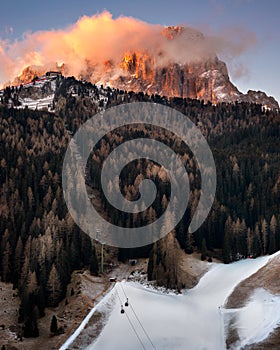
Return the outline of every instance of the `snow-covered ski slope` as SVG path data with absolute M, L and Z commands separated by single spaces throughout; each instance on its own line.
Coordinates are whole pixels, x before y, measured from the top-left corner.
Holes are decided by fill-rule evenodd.
M 86 350 L 110 350 L 114 349 L 127 350 L 149 349 L 168 350 L 174 349 L 179 350 L 226 350 L 225 339 L 225 331 L 229 313 L 235 313 L 235 326 L 240 338 L 240 343 L 236 345 L 234 349 L 240 349 L 240 346 L 262 340 L 276 327 L 280 320 L 280 297 L 274 296 L 263 290 L 259 290 L 254 293 L 249 303 L 243 309 L 229 310 L 223 308 L 224 304 L 236 285 L 260 269 L 272 257 L 266 256 L 253 260 L 243 260 L 229 265 L 215 264 L 202 278 L 196 287 L 185 292 L 181 295 L 169 294 L 163 294 L 136 283 L 128 282 L 117 283 L 115 287 L 105 299 L 104 303 L 110 299 L 112 311 L 99 337 L 89 346 Z M 129 307 L 124 306 L 125 314 L 120 313 L 121 305 L 125 303 L 127 296 L 129 301 Z M 103 304 L 102 300 L 98 308 Z M 81 343 L 80 349 L 84 348 Z

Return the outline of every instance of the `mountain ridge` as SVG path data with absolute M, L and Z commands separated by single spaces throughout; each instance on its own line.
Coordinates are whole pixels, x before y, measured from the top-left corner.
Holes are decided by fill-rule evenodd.
M 230 80 L 226 63 L 220 60 L 209 43 L 206 46 L 204 34 L 194 29 L 178 26 L 172 26 L 163 28 L 162 35 L 169 45 L 148 50 L 132 50 L 128 52 L 124 52 L 121 59 L 115 58 L 94 64 L 86 59 L 80 70 L 79 76 L 75 75 L 76 79 L 89 81 L 94 84 L 104 85 L 128 91 L 143 92 L 150 95 L 155 94 L 168 97 L 176 97 L 197 99 L 216 104 L 220 102 L 244 102 L 257 103 L 271 109 L 279 109 L 279 103 L 271 96 L 267 96 L 266 92 L 249 90 L 246 94 L 241 92 Z M 17 85 L 32 81 L 37 76 L 41 76 L 48 70 L 58 71 L 66 76 L 72 76 L 71 66 L 66 62 L 60 65 L 56 64 L 50 64 L 46 67 L 38 66 L 30 66 L 25 68 L 20 76 L 15 79 L 12 84 Z M 178 48 L 182 47 L 181 52 Z

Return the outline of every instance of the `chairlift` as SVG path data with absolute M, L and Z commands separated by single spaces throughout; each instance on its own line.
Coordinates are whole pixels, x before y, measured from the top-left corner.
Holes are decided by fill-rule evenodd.
M 125 303 L 125 307 L 128 307 L 129 306 L 128 299 L 127 297 L 127 301 Z
M 125 312 L 122 304 L 121 306 L 121 314 L 124 314 Z

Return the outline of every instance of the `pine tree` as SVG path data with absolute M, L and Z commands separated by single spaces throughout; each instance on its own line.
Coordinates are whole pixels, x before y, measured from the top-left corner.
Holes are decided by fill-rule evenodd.
M 22 256 L 23 246 L 21 236 L 19 236 L 16 247 L 15 252 L 14 270 L 15 278 L 15 287 L 19 286 L 18 285 L 18 283 L 20 276 L 20 272 L 21 268 Z
M 207 256 L 207 250 L 206 239 L 204 238 L 202 239 L 201 254 L 201 259 L 202 261 L 206 260 Z
M 90 261 L 90 271 L 92 275 L 97 275 L 98 273 L 99 268 L 98 264 L 98 260 L 97 259 L 95 247 L 93 247 L 91 256 Z
M 223 257 L 224 263 L 228 263 L 232 262 L 232 221 L 231 217 L 228 217 L 226 222 L 224 231 L 225 231 L 224 235 L 223 250 Z
M 35 314 L 34 309 L 32 311 L 27 317 L 24 323 L 24 331 L 23 336 L 27 338 L 32 337 L 38 337 L 39 335 L 39 331 Z
M 259 226 L 259 225 L 260 224 L 256 223 L 253 236 L 253 256 L 260 256 L 262 252 L 261 241 Z
M 50 332 L 53 333 L 57 333 L 58 329 L 57 319 L 55 315 L 53 315 L 51 322 L 50 328 Z

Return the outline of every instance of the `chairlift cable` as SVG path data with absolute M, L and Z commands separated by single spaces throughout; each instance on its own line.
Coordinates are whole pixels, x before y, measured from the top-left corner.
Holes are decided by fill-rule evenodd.
M 137 331 L 133 325 L 133 324 L 130 319 L 127 313 L 125 311 L 125 314 L 130 325 L 135 334 L 139 341 L 143 349 L 146 350 L 145 346 L 137 332 Z M 116 285 L 116 289 L 117 295 L 119 299 L 121 306 L 122 307 L 123 307 L 121 298 L 120 298 L 117 287 Z
M 156 350 L 156 348 L 151 339 L 149 335 L 145 329 L 142 323 L 136 313 L 132 305 L 132 304 L 130 300 L 129 305 L 135 316 L 143 331 L 148 339 L 154 350 Z M 121 287 L 124 294 L 127 300 L 128 300 L 128 298 L 123 286 L 121 282 Z
M 142 346 L 144 350 L 146 350 L 146 349 L 141 339 L 132 323 L 127 313 L 125 313 L 126 316 L 134 332 Z

